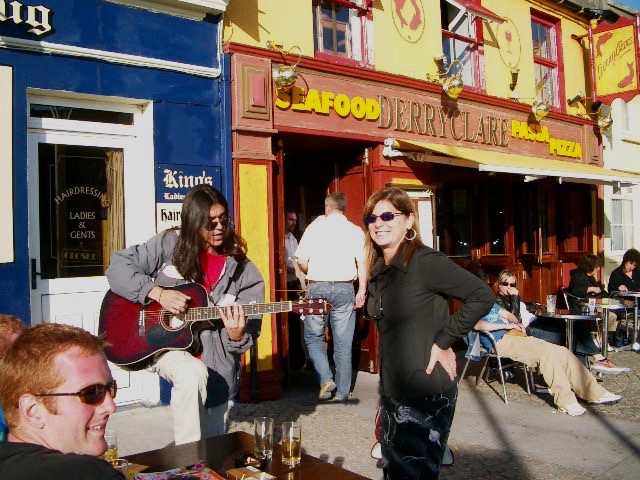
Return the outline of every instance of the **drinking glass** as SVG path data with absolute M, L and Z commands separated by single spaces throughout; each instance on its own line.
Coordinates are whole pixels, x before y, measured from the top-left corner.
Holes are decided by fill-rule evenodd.
M 131 464 L 125 459 L 117 458 L 112 464 L 115 469 L 123 474 L 124 478 L 127 479 L 129 478 L 129 467 Z
M 272 458 L 273 442 L 273 428 L 274 420 L 270 417 L 259 417 L 254 419 L 254 450 L 263 454 L 264 454 L 266 458 Z
M 282 427 L 282 440 L 281 444 L 282 456 L 282 463 L 290 466 L 294 466 L 300 463 L 301 459 L 301 424 L 298 422 L 283 422 Z
M 107 449 L 101 457 L 104 460 L 108 462 L 113 466 L 116 466 L 117 461 L 118 457 L 117 434 L 116 429 L 106 429 L 105 431 L 104 438 L 107 445 Z
M 546 298 L 546 304 L 547 312 L 550 313 L 555 313 L 556 307 L 556 295 L 547 295 Z

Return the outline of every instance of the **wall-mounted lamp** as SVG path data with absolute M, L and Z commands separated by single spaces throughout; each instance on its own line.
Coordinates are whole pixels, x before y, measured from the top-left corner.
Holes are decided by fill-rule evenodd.
M 297 78 L 296 68 L 301 58 L 302 52 L 301 48 L 296 45 L 292 46 L 289 50 L 284 50 L 282 45 L 277 44 L 271 41 L 267 41 L 266 45 L 269 49 L 277 51 L 281 54 L 284 60 L 285 55 L 291 55 L 291 50 L 298 49 L 298 57 L 294 65 L 280 64 L 273 65 L 272 70 L 272 78 L 276 86 L 277 90 L 285 92 L 291 89 L 296 84 Z
M 511 78 L 511 82 L 509 86 L 510 90 L 514 91 L 517 85 L 519 73 L 519 69 L 517 68 L 511 68 L 510 70 Z
M 540 100 L 536 99 L 532 105 L 532 112 L 535 118 L 539 123 L 542 119 L 546 117 L 550 110 L 550 106 L 548 101 L 544 100 Z
M 610 113 L 606 114 L 599 114 L 597 118 L 597 124 L 601 131 L 606 131 L 610 129 L 613 124 L 613 119 Z
M 585 93 L 581 91 L 580 91 L 572 98 L 567 100 L 567 105 L 572 106 L 577 103 L 580 102 L 584 102 L 586 99 Z
M 461 73 L 462 65 L 459 60 L 453 60 L 447 69 L 446 64 L 446 57 L 443 53 L 434 57 L 434 62 L 436 65 L 438 70 L 436 76 L 433 77 L 427 73 L 427 80 L 438 83 L 442 83 L 444 93 L 452 99 L 455 100 L 460 96 L 464 88 L 464 84 Z M 455 65 L 459 70 L 450 77 L 449 74 Z

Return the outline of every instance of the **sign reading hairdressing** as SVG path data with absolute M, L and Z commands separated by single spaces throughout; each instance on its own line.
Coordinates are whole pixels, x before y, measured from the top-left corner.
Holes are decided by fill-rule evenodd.
M 156 185 L 158 186 L 156 196 L 156 223 L 158 232 L 180 225 L 180 215 L 183 199 L 190 188 L 199 184 L 218 185 L 220 176 L 220 168 L 200 165 L 177 165 L 159 164 L 156 170 Z
M 12 1 L 0 0 L 0 22 L 5 23 L 12 23 L 16 25 L 22 25 L 27 28 L 27 32 L 32 33 L 38 36 L 41 36 L 52 31 L 51 19 L 53 12 L 48 8 L 42 5 L 34 6 L 30 5 L 26 5 L 18 1 Z

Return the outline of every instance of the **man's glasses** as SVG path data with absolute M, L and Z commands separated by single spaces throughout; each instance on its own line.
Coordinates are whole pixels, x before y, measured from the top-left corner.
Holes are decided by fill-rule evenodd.
M 374 224 L 379 217 L 383 222 L 388 222 L 392 220 L 397 216 L 403 215 L 403 213 L 388 212 L 384 212 L 379 215 L 369 214 L 364 217 L 364 221 L 365 225 Z
M 116 398 L 117 388 L 117 382 L 114 380 L 105 385 L 101 384 L 96 384 L 88 386 L 74 393 L 46 393 L 36 394 L 35 396 L 41 397 L 56 396 L 78 396 L 83 403 L 90 405 L 98 405 L 103 402 L 107 392 L 109 392 L 112 398 Z
M 220 224 L 223 228 L 227 225 L 228 219 L 225 217 L 220 217 L 216 219 L 209 219 L 208 223 L 204 226 L 204 230 L 211 231 L 215 230 Z
M 506 282 L 502 282 L 499 284 L 503 286 L 516 287 L 516 283 L 515 282 L 513 283 Z

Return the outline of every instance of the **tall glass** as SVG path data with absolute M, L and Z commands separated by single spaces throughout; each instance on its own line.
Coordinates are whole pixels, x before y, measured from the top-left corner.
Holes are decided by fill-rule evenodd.
M 106 429 L 105 431 L 104 438 L 107 445 L 107 449 L 101 458 L 110 463 L 114 466 L 117 464 L 118 454 L 117 437 L 117 433 L 115 429 Z
M 546 298 L 546 304 L 547 312 L 550 313 L 555 313 L 556 307 L 556 300 L 557 296 L 555 295 L 547 295 Z
M 270 417 L 259 417 L 254 419 L 254 450 L 265 455 L 266 458 L 271 458 L 273 449 L 273 428 L 274 420 Z
M 281 444 L 282 456 L 282 463 L 291 466 L 299 464 L 301 460 L 301 424 L 298 422 L 283 422 L 282 427 L 282 440 Z

